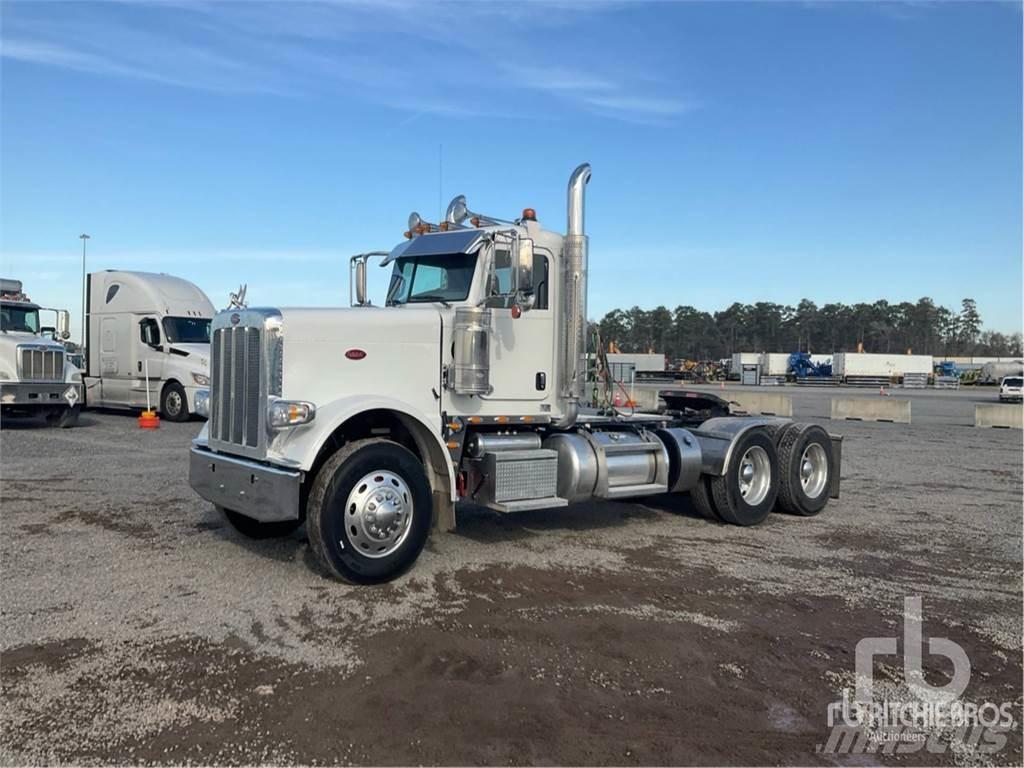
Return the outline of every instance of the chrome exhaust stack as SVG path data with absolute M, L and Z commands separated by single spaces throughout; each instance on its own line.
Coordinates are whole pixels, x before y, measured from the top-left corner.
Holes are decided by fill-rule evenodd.
M 563 243 L 562 298 L 561 328 L 562 352 L 560 359 L 559 397 L 564 403 L 563 415 L 553 424 L 558 428 L 567 429 L 575 424 L 580 402 L 584 395 L 586 366 L 584 360 L 587 347 L 587 295 L 588 243 L 584 224 L 585 202 L 585 188 L 591 177 L 591 165 L 584 163 L 577 167 L 570 176 L 567 192 L 567 228 Z

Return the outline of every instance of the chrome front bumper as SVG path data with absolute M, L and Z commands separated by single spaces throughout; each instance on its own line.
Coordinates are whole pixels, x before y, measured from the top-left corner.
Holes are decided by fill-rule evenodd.
M 301 478 L 302 472 L 276 468 L 253 461 L 227 456 L 193 445 L 190 454 L 189 483 L 196 493 L 214 504 L 262 522 L 272 522 L 298 519 Z
M 22 381 L 0 383 L 0 405 L 27 406 L 67 406 L 72 403 L 64 396 L 69 388 L 73 388 L 76 393 L 73 404 L 81 404 L 82 387 L 80 383 L 55 382 L 49 383 L 37 383 Z

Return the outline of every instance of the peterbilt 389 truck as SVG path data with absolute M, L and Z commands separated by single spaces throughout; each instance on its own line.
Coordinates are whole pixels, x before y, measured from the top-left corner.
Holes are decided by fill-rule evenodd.
M 70 336 L 68 311 L 61 309 L 49 309 L 32 302 L 24 292 L 21 280 L 0 279 L 0 411 L 4 414 L 43 414 L 51 425 L 67 428 L 77 424 L 81 407 L 82 380 L 80 370 L 69 362 L 67 351 L 62 341 Z M 53 313 L 53 326 L 41 326 L 41 313 Z
M 774 419 L 731 416 L 700 398 L 672 398 L 669 411 L 646 414 L 591 408 L 586 402 L 588 240 L 584 228 L 584 194 L 592 169 L 584 163 L 569 178 L 566 234 L 542 229 L 532 208 L 512 222 L 471 212 L 462 195 L 451 201 L 444 221 L 433 225 L 412 214 L 405 240 L 393 249 L 352 256 L 350 271 L 355 296 L 350 309 L 242 308 L 217 313 L 212 324 L 210 389 L 196 396 L 196 408 L 210 416 L 190 450 L 190 483 L 197 493 L 221 509 L 233 526 L 252 538 L 285 535 L 305 522 L 312 551 L 327 571 L 341 579 L 362 583 L 386 580 L 412 566 L 433 528 L 454 530 L 457 502 L 470 502 L 504 512 L 556 508 L 575 502 L 689 492 L 703 517 L 739 525 L 760 524 L 773 509 L 814 516 L 839 492 L 840 440 L 816 425 Z M 375 306 L 366 298 L 367 265 L 377 257 L 392 274 L 384 306 Z

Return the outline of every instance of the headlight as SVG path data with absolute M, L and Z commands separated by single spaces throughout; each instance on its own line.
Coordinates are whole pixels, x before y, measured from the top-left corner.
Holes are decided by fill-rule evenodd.
M 209 418 L 209 389 L 201 389 L 196 392 L 194 396 L 194 409 L 196 414 L 204 418 Z
M 193 380 L 195 384 L 202 386 L 209 386 L 209 377 L 205 374 L 193 372 L 191 375 Z
M 80 372 L 73 372 L 71 375 L 71 382 L 82 382 L 82 376 Z
M 269 422 L 272 427 L 279 428 L 294 426 L 310 422 L 315 418 L 316 407 L 311 403 L 302 401 L 274 400 L 269 406 Z

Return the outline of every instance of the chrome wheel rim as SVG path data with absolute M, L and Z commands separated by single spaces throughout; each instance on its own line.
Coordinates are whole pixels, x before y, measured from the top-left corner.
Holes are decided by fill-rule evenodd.
M 753 446 L 745 452 L 740 460 L 738 477 L 740 497 L 750 506 L 756 506 L 763 502 L 769 493 L 771 482 L 771 466 L 769 457 L 765 449 L 759 446 Z
M 812 443 L 803 452 L 800 462 L 800 480 L 803 491 L 808 498 L 817 498 L 824 492 L 828 479 L 828 461 L 823 447 L 818 443 Z
M 365 475 L 356 483 L 348 496 L 345 507 L 345 526 L 351 546 L 363 556 L 374 558 L 386 557 L 394 552 L 405 540 L 410 530 L 413 513 L 413 504 L 411 491 L 403 478 L 391 471 L 378 470 Z
M 165 408 L 168 416 L 176 416 L 181 413 L 182 405 L 181 395 L 176 391 L 172 391 L 167 394 L 165 401 Z

